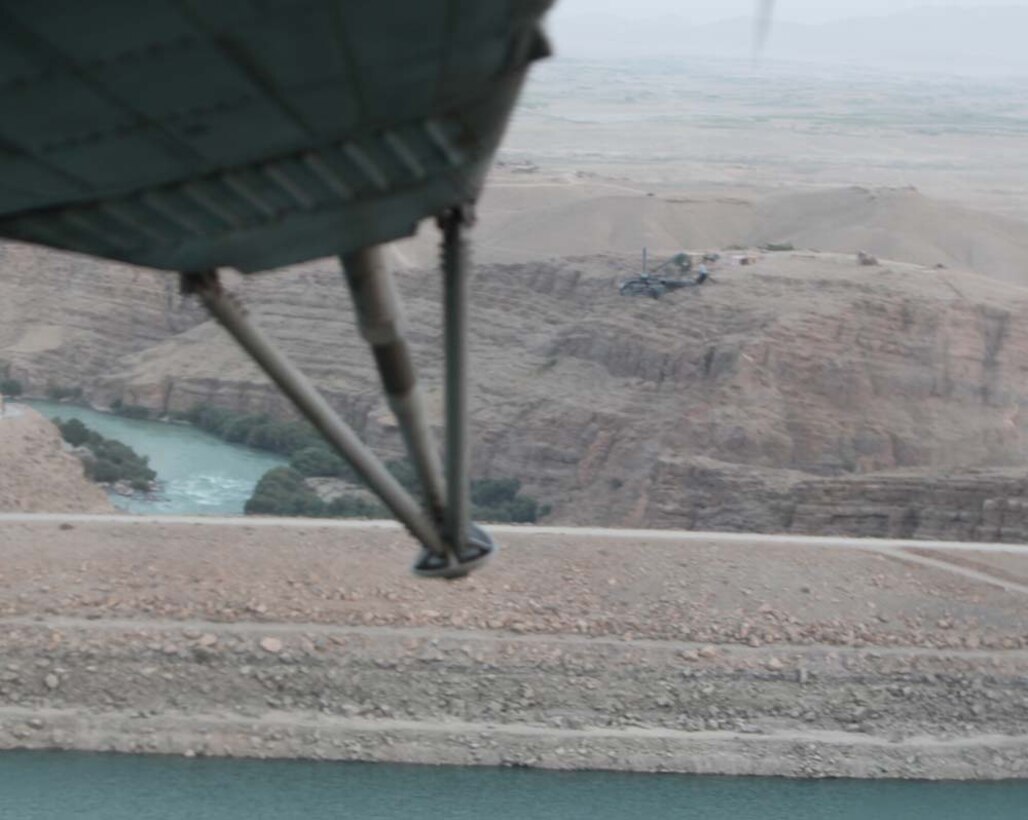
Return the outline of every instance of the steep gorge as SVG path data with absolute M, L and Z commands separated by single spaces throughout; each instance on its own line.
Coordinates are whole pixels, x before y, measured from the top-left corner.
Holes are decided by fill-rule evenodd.
M 672 294 L 659 301 L 622 299 L 614 286 L 635 260 L 609 255 L 477 267 L 473 287 L 473 415 L 476 473 L 521 476 L 533 493 L 556 506 L 555 520 L 573 523 L 713 528 L 787 529 L 793 526 L 796 482 L 903 469 L 938 471 L 982 467 L 1015 467 L 1025 460 L 1028 291 L 971 274 L 898 263 L 862 269 L 848 256 L 796 252 L 763 255 L 754 267 L 726 267 L 711 286 Z M 102 405 L 118 399 L 166 413 L 205 401 L 245 412 L 287 414 L 285 402 L 195 305 L 178 297 L 174 277 L 119 270 L 64 256 L 54 268 L 37 259 L 53 255 L 7 246 L 4 290 L 15 294 L 22 308 L 7 306 L 0 356 L 35 391 L 52 382 L 82 386 L 88 398 Z M 400 439 L 380 395 L 371 361 L 353 327 L 348 297 L 333 262 L 322 262 L 277 274 L 229 280 L 264 326 L 313 377 L 354 426 L 385 454 L 399 453 Z M 414 270 L 401 273 L 415 348 L 438 423 L 441 331 L 437 273 Z M 61 328 L 57 343 L 33 345 L 25 340 L 46 337 L 40 326 Z

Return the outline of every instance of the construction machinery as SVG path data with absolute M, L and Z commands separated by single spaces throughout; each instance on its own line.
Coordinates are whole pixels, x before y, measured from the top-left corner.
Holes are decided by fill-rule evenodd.
M 642 259 L 642 271 L 640 275 L 621 281 L 618 287 L 621 296 L 647 296 L 654 299 L 659 299 L 668 292 L 701 285 L 709 278 L 707 264 L 717 262 L 718 254 L 705 254 L 698 266 L 694 265 L 692 257 L 684 252 L 676 254 L 665 261 L 651 271 L 648 268 L 648 252 L 644 248 Z

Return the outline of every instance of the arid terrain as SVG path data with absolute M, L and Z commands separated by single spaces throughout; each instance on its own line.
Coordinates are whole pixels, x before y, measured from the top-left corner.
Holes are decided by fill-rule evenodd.
M 217 521 L 25 515 L 24 511 L 97 512 L 105 505 L 48 427 L 31 414 L 0 419 L 0 525 L 0 748 L 49 748 L 782 775 L 993 779 L 1028 776 L 1028 552 L 1028 242 L 1028 128 L 1020 84 L 727 66 L 704 62 L 621 65 L 553 62 L 533 81 L 479 208 L 472 322 L 474 475 L 517 478 L 553 511 L 546 523 L 592 529 L 495 529 L 505 550 L 481 576 L 447 585 L 409 577 L 412 544 L 386 524 L 260 519 Z M 33 395 L 74 387 L 99 408 L 118 400 L 168 414 L 204 402 L 247 413 L 288 416 L 288 406 L 195 303 L 180 296 L 174 276 L 0 243 L 0 368 Z M 225 280 L 363 437 L 387 457 L 400 453 L 399 437 L 356 329 L 336 261 L 326 259 L 294 270 Z M 439 424 L 441 332 L 436 237 L 428 230 L 389 249 L 407 304 L 412 341 Z M 722 253 L 711 283 L 653 300 L 620 298 L 618 282 L 639 272 L 643 247 L 655 261 L 680 251 Z M 856 542 L 828 535 L 923 540 Z M 858 265 L 859 250 L 878 257 L 878 265 Z
M 619 298 L 616 284 L 639 264 L 631 254 L 609 253 L 479 265 L 473 287 L 474 468 L 478 476 L 519 476 L 534 495 L 554 506 L 552 523 L 771 531 L 813 531 L 802 509 L 831 499 L 829 530 L 845 531 L 847 488 L 861 500 L 872 485 L 888 509 L 883 525 L 878 512 L 848 528 L 853 535 L 918 535 L 909 491 L 888 498 L 896 470 L 949 480 L 993 470 L 1005 480 L 959 502 L 952 518 L 973 517 L 953 537 L 1020 539 L 1020 523 L 997 536 L 984 518 L 983 502 L 1022 501 L 1018 472 L 1025 459 L 1028 291 L 1001 276 L 888 260 L 863 268 L 849 252 L 747 252 L 756 264 L 740 267 L 728 251 L 711 284 L 653 300 Z M 116 400 L 164 413 L 206 402 L 250 413 L 286 414 L 286 403 L 215 325 L 176 293 L 170 276 L 112 269 L 62 256 L 62 267 L 49 269 L 41 252 L 8 246 L 4 270 L 10 302 L 0 355 L 29 390 L 41 394 L 53 385 L 82 387 L 87 398 L 103 407 Z M 309 373 L 361 434 L 387 455 L 399 454 L 400 442 L 368 355 L 357 339 L 345 290 L 332 263 L 233 283 L 264 325 Z M 414 339 L 432 406 L 439 407 L 441 329 L 437 274 L 413 267 L 400 273 Z M 687 227 L 695 207 L 638 196 L 643 206 L 660 205 Z M 901 200 L 906 194 L 850 192 L 837 197 L 850 204 Z M 610 201 L 600 200 L 576 212 L 598 220 Z M 820 481 L 848 477 L 860 480 L 833 483 L 827 496 Z M 946 526 L 933 526 L 929 537 L 945 537 Z
M 113 507 L 102 489 L 85 478 L 80 460 L 65 451 L 59 432 L 50 422 L 34 411 L 22 405 L 11 405 L 0 411 L 0 510 L 25 512 L 102 513 L 113 512 Z
M 413 546 L 397 528 L 318 522 L 219 522 L 4 517 L 0 520 L 4 558 L 0 592 L 0 747 L 65 748 L 172 753 L 781 775 L 998 779 L 1028 775 L 1028 710 L 1023 683 L 1028 670 L 1028 560 L 1011 547 L 949 551 L 876 542 L 497 528 L 506 549 L 493 566 L 471 579 L 445 584 L 414 580 L 407 572 Z
M 915 186 L 927 196 L 1021 219 L 1028 218 L 1028 161 L 1022 148 L 1028 125 L 1020 76 L 975 76 L 769 61 L 684 57 L 630 60 L 602 59 L 556 59 L 536 70 L 503 148 L 502 158 L 513 163 L 533 163 L 543 169 L 595 173 L 630 187 L 683 194 L 816 191 L 858 184 L 874 188 Z
M 784 63 L 748 64 L 694 59 L 629 62 L 556 60 L 536 72 L 478 210 L 472 332 L 475 472 L 480 476 L 516 476 L 552 510 L 551 523 L 1023 540 L 1026 381 L 1028 276 L 1028 162 L 1019 149 L 1028 127 L 1017 85 L 1005 80 L 895 75 L 855 69 L 811 71 Z M 37 396 L 54 387 L 77 387 L 99 407 L 117 400 L 167 413 L 207 402 L 245 412 L 286 415 L 288 406 L 194 303 L 180 297 L 175 277 L 7 244 L 0 247 L 0 364 Z M 356 429 L 389 457 L 399 453 L 399 438 L 354 323 L 336 261 L 327 259 L 288 272 L 228 279 L 267 329 L 309 373 Z M 427 228 L 389 251 L 408 304 L 412 337 L 432 406 L 438 409 L 441 331 L 436 236 Z M 618 298 L 617 282 L 638 272 L 643 247 L 658 261 L 679 250 L 724 254 L 712 284 L 653 301 Z M 858 250 L 879 257 L 879 266 L 857 266 Z M 762 253 L 769 244 L 795 251 Z M 733 264 L 743 254 L 757 264 Z

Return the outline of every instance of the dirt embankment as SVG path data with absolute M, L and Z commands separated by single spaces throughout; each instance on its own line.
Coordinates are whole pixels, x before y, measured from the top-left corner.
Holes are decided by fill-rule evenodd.
M 1012 566 L 1023 577 L 1028 558 L 1013 551 L 977 554 L 971 569 L 948 553 L 719 537 L 504 531 L 505 555 L 478 577 L 450 584 L 419 582 L 406 573 L 413 548 L 396 529 L 308 522 L 149 523 L 3 521 L 0 597 L 0 748 L 52 747 L 197 754 L 812 776 L 999 778 L 1028 776 L 1028 620 L 1024 616 L 1027 587 L 1010 579 Z M 1002 558 L 1003 577 L 989 575 L 992 558 Z
M 8 403 L 4 412 L 0 412 L 0 511 L 87 513 L 114 512 L 104 491 L 84 477 L 82 463 L 72 455 L 64 451 L 59 432 L 46 418 L 27 406 Z

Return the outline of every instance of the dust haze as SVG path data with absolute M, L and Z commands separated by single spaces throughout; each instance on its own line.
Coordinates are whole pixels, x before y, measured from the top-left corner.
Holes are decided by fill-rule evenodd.
M 554 11 L 551 27 L 564 56 L 609 59 L 615 57 L 680 57 L 698 55 L 713 57 L 749 57 L 755 44 L 761 44 L 764 59 L 835 65 L 842 63 L 872 68 L 910 69 L 949 74 L 1022 74 L 1028 71 L 1028 54 L 1023 47 L 1023 34 L 1028 18 L 1028 3 L 987 0 L 913 0 L 817 3 L 807 0 L 730 0 L 724 3 L 659 0 L 632 3 L 622 0 L 567 0 Z

